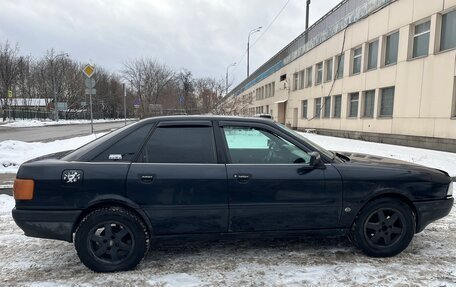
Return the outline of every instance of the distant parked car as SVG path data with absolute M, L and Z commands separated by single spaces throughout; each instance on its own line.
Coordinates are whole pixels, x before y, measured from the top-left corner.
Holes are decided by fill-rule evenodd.
M 255 114 L 254 117 L 258 117 L 263 118 L 271 119 L 273 118 L 271 114 L 265 114 L 261 113 L 263 114 Z
M 15 207 L 12 213 L 17 225 L 29 236 L 74 242 L 78 256 L 87 267 L 99 273 L 133 269 L 148 251 L 150 239 L 156 238 L 230 235 L 236 237 L 250 236 L 321 235 L 339 236 L 350 235 L 361 250 L 370 256 L 383 257 L 396 255 L 407 247 L 415 234 L 421 231 L 430 223 L 447 215 L 453 206 L 451 178 L 443 171 L 375 156 L 353 154 L 349 156 L 325 150 L 286 127 L 269 119 L 205 116 L 173 116 L 146 119 L 112 132 L 58 159 L 43 159 L 25 163 L 20 167 L 14 186 Z

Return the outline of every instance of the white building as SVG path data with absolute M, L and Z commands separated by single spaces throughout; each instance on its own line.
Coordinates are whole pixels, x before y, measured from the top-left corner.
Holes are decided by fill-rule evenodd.
M 456 152 L 456 0 L 345 0 L 309 28 L 306 42 L 304 33 L 274 56 L 228 94 L 228 101 L 237 97 L 252 97 L 252 103 L 241 111 L 245 116 L 257 113 L 271 113 L 276 120 L 297 129 L 313 128 L 323 134 L 365 139 L 382 142 L 432 148 Z

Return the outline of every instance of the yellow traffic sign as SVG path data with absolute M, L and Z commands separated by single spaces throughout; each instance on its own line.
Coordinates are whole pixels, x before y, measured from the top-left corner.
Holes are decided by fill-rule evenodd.
M 83 68 L 83 73 L 84 73 L 86 77 L 90 78 L 94 75 L 95 71 L 95 67 L 89 64 L 87 65 Z
M 12 90 L 8 90 L 8 98 L 12 98 L 13 97 L 13 93 Z

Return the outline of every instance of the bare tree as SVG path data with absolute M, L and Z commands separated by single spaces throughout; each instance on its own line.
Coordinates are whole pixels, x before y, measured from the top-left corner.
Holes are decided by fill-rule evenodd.
M 253 97 L 247 94 L 243 95 L 237 95 L 225 96 L 217 103 L 216 108 L 216 113 L 223 115 L 240 115 L 245 114 L 246 110 L 253 102 Z
M 22 70 L 21 69 L 23 65 L 23 57 L 18 56 L 19 48 L 17 44 L 13 47 L 7 42 L 3 45 L 0 44 L 0 94 L 1 92 L 0 101 L 2 107 L 8 107 L 8 91 L 12 90 L 17 81 L 20 76 Z M 3 121 L 7 120 L 6 119 L 6 113 L 3 114 Z
M 223 80 L 218 80 L 211 78 L 201 78 L 196 80 L 195 87 L 196 85 L 196 94 L 198 101 L 199 106 L 202 113 L 217 113 L 217 103 L 221 100 L 224 93 L 225 88 Z

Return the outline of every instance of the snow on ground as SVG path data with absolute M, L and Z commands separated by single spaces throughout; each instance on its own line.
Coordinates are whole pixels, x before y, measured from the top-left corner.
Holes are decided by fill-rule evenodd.
M 423 232 L 416 235 L 411 244 L 403 253 L 391 258 L 370 258 L 360 253 L 346 238 L 326 239 L 298 239 L 278 240 L 268 239 L 246 240 L 225 240 L 212 242 L 164 243 L 154 244 L 148 255 L 134 271 L 111 274 L 96 274 L 85 268 L 78 258 L 71 243 L 25 237 L 22 232 L 13 222 L 10 211 L 14 204 L 12 197 L 0 194 L 0 286 L 179 286 L 310 286 L 314 285 L 335 286 L 456 286 L 456 249 L 453 244 L 456 240 L 456 209 L 447 217 L 432 224 Z
M 26 142 L 10 140 L 0 142 L 0 173 L 16 173 L 20 165 L 24 162 L 37 157 L 48 154 L 75 149 L 103 135 L 104 133 L 90 135 L 72 138 L 71 139 L 59 140 L 45 143 L 41 142 Z
M 43 126 L 62 125 L 86 124 L 90 124 L 90 120 L 64 120 L 54 121 L 47 119 L 45 120 L 20 120 L 12 121 L 2 125 L 0 122 L 0 126 L 7 127 L 21 128 L 28 127 L 39 127 Z M 124 121 L 124 119 L 97 119 L 93 121 L 95 123 L 99 123 L 119 121 Z M 132 119 L 128 119 L 126 120 L 130 120 Z

